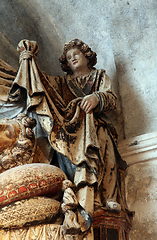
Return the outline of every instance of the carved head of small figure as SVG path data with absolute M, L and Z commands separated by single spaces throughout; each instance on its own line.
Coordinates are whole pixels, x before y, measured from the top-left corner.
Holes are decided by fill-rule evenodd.
M 84 64 L 87 64 L 85 63 L 85 59 L 83 59 L 83 57 L 86 58 L 89 70 L 90 69 L 97 63 L 97 57 L 96 53 L 92 51 L 90 47 L 82 41 L 78 39 L 75 39 L 65 44 L 63 51 L 63 53 L 59 59 L 59 62 L 60 60 L 62 70 L 68 73 L 68 74 L 72 74 L 73 72 L 73 71 L 72 67 L 77 65 L 77 61 L 73 61 L 73 65 L 71 67 L 68 63 L 68 58 L 67 53 L 71 51 L 70 55 L 72 56 L 72 53 L 76 58 L 76 55 L 80 54 L 83 56 L 80 56 L 83 61 Z M 76 53 L 72 51 L 75 50 L 76 52 Z
M 33 127 L 35 127 L 36 123 L 35 119 L 28 117 L 27 116 L 23 114 L 19 114 L 16 118 L 11 120 L 6 118 L 1 120 L 0 123 L 0 173 L 6 170 L 16 166 L 26 164 L 34 162 L 33 161 L 36 145 L 36 139 L 33 131 Z

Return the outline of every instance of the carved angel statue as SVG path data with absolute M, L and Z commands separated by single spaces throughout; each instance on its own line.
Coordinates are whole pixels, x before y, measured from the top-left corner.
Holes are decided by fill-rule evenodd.
M 107 114 L 116 108 L 116 102 L 117 98 L 112 89 L 110 80 L 104 69 L 98 70 L 94 67 L 97 61 L 97 56 L 88 45 L 77 38 L 65 44 L 62 55 L 59 59 L 63 71 L 66 72 L 64 76 L 51 77 L 41 71 L 36 62 L 36 58 L 39 48 L 35 41 L 22 40 L 18 45 L 18 50 L 20 54 L 20 66 L 17 74 L 14 69 L 11 74 L 8 69 L 5 74 L 12 75 L 11 84 L 7 86 L 2 82 L 0 82 L 5 91 L 6 98 L 3 97 L 1 107 L 1 113 L 11 112 L 11 109 L 17 108 L 9 117 L 14 117 L 17 112 L 24 112 L 36 118 L 37 122 L 37 138 L 43 136 L 48 137 L 49 141 L 54 152 L 51 164 L 55 164 L 61 168 L 68 178 L 73 183 L 78 203 L 77 209 L 75 211 L 80 229 L 82 239 L 93 239 L 92 230 L 92 224 L 93 214 L 96 209 L 101 208 L 111 211 L 120 211 L 125 208 L 121 195 L 119 175 L 119 170 L 126 170 L 126 164 L 119 155 L 116 146 L 117 134 L 113 125 L 108 121 Z

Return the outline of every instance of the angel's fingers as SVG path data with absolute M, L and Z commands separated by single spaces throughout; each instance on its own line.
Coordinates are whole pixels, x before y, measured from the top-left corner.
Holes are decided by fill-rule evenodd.
M 83 110 L 85 109 L 88 104 L 88 103 L 89 102 L 84 99 L 81 104 L 82 105 L 80 105 Z
M 86 113 L 89 113 L 93 108 L 91 104 L 92 103 L 88 103 L 88 104 L 84 110 Z

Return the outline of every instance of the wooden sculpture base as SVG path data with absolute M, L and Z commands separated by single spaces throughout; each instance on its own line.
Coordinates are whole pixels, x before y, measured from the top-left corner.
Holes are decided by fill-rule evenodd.
M 128 234 L 131 228 L 132 224 L 131 225 L 133 214 L 134 213 L 127 213 L 123 211 L 119 212 L 119 213 L 102 210 L 99 210 L 94 213 L 93 227 L 94 225 L 94 239 L 97 240 L 128 240 Z

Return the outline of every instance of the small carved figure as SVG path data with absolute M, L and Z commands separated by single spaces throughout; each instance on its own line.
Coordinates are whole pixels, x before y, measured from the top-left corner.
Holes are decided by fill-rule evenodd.
M 33 130 L 32 130 L 36 123 L 35 119 L 31 118 L 28 117 L 23 114 L 20 114 L 17 118 L 12 120 L 6 119 L 4 119 L 0 120 L 0 173 L 6 170 L 16 166 L 31 163 L 33 162 L 34 155 L 36 147 L 36 139 Z

